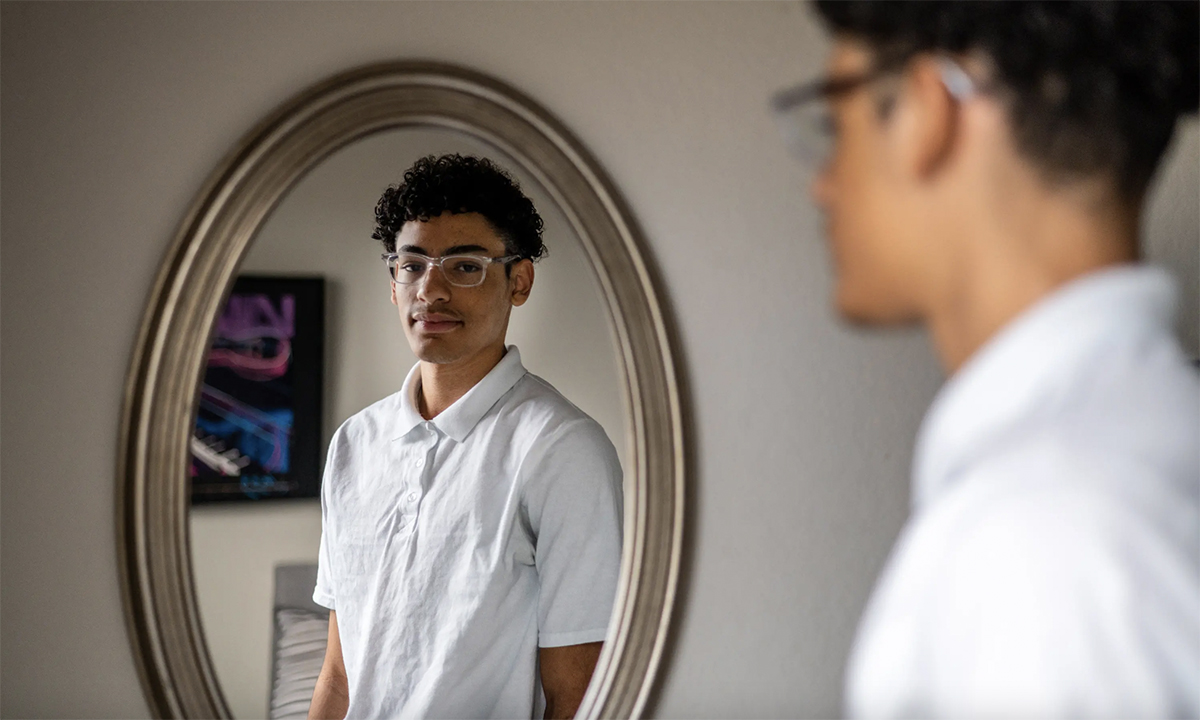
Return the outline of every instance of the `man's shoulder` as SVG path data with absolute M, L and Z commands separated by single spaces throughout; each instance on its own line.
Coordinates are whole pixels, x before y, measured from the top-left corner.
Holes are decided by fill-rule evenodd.
M 1155 458 L 1147 458 L 1119 445 L 1104 447 L 1081 441 L 1068 430 L 1048 431 L 1032 433 L 987 456 L 965 469 L 956 487 L 931 506 L 918 522 L 925 526 L 923 535 L 961 566 L 981 564 L 999 568 L 1007 558 L 1023 573 L 1035 568 L 1125 568 L 1127 558 L 1154 553 L 1174 563 L 1193 563 L 1199 559 L 1194 548 L 1196 520 L 1200 517 L 1200 501 L 1194 479 Z
M 569 441 L 603 445 L 607 449 L 613 445 L 600 424 L 584 411 L 573 403 L 546 380 L 532 373 L 526 373 L 513 388 L 501 411 L 504 422 L 511 424 L 514 430 L 514 437 L 523 439 L 528 446 L 534 443 L 555 443 Z
M 954 493 L 959 505 L 998 519 L 1040 517 L 1050 521 L 1059 513 L 1080 517 L 1086 514 L 1096 516 L 1113 513 L 1143 515 L 1174 505 L 1196 511 L 1199 499 L 1195 485 L 1197 467 L 1188 467 L 1183 458 L 1174 458 L 1170 452 L 1155 456 L 1141 446 L 1081 433 L 1069 426 L 1047 427 L 1035 426 L 978 458 L 965 469 Z
M 1145 498 L 1113 491 L 1079 464 L 1075 454 L 1062 453 L 1059 468 L 1085 469 L 1075 478 L 1045 473 L 1046 457 L 1012 456 L 976 467 L 970 479 L 913 518 L 889 570 L 883 620 L 898 625 L 876 631 L 874 650 L 896 642 L 918 654 L 904 659 L 928 667 L 929 677 L 942 679 L 925 690 L 956 697 L 959 688 L 998 677 L 1013 697 L 1035 692 L 1055 668 L 1042 665 L 1069 662 L 1079 669 L 1076 679 L 1099 678 L 1124 692 L 1128 673 L 1121 669 L 1115 676 L 1106 660 L 1114 657 L 1141 667 L 1155 666 L 1166 650 L 1187 652 L 1186 663 L 1195 667 L 1199 626 L 1193 614 L 1200 594 L 1197 582 L 1196 502 L 1185 498 Z M 1071 692 L 1095 689 L 1089 680 L 1084 686 L 1062 686 Z M 1181 647 L 1174 638 L 1188 638 Z
M 369 442 L 392 439 L 392 431 L 402 403 L 401 390 L 371 404 L 348 417 L 335 432 L 333 442 L 337 444 Z
M 569 424 L 582 426 L 596 424 L 590 415 L 574 404 L 546 380 L 528 371 L 513 388 L 513 392 L 505 409 L 523 419 L 536 420 L 551 423 L 555 425 Z
M 1153 353 L 1149 356 L 1096 375 L 1085 386 L 1069 389 L 1056 401 L 1049 402 L 977 448 L 955 483 L 964 503 L 972 496 L 981 508 L 1033 514 L 1043 508 L 1050 512 L 1074 509 L 1075 516 L 1088 510 L 1147 516 L 1174 505 L 1195 514 L 1200 506 L 1200 455 L 1196 451 L 1196 439 L 1200 432 L 1200 405 L 1195 401 L 1200 387 L 1196 371 L 1168 353 Z
M 959 485 L 911 519 L 896 561 L 894 582 L 910 607 L 936 608 L 930 618 L 953 633 L 972 626 L 970 618 L 1007 616 L 1015 625 L 995 624 L 1012 636 L 1027 611 L 1054 618 L 1060 630 L 1067 632 L 1067 616 L 1078 616 L 1088 624 L 1128 628 L 1146 621 L 1147 612 L 1178 622 L 1170 608 L 1192 606 L 1199 599 L 1194 568 L 1200 560 L 1195 527 L 1200 510 L 1195 496 L 1175 492 L 1170 486 L 1141 483 L 1086 461 L 1060 444 L 1030 452 L 1014 451 L 973 467 Z M 1133 607 L 1115 611 L 1107 602 L 1124 594 L 1137 599 Z M 962 612 L 963 626 L 949 621 Z

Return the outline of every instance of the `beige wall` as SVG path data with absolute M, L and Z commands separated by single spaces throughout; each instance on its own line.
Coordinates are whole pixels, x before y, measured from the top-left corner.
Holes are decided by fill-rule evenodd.
M 834 715 L 838 709 L 842 668 L 858 614 L 906 510 L 908 460 L 918 422 L 941 377 L 920 333 L 862 334 L 837 325 L 827 308 L 830 277 L 817 219 L 802 198 L 800 173 L 783 151 L 764 106 L 772 90 L 818 72 L 824 43 L 801 7 L 793 3 L 374 3 L 0 4 L 0 107 L 2 264 L 0 268 L 2 499 L 0 503 L 0 715 L 36 717 L 138 717 L 146 714 L 123 625 L 117 584 L 113 518 L 113 474 L 121 388 L 143 303 L 174 226 L 214 165 L 259 117 L 308 84 L 358 63 L 401 57 L 452 61 L 494 74 L 539 100 L 577 134 L 610 173 L 641 224 L 679 330 L 682 369 L 690 386 L 694 469 L 689 479 L 689 549 L 673 637 L 652 714 L 678 717 Z M 1188 343 L 1196 351 L 1198 155 L 1195 126 L 1190 126 L 1150 219 L 1149 255 L 1166 261 L 1185 281 Z
M 547 255 L 536 264 L 534 289 L 529 301 L 512 313 L 507 340 L 521 349 L 523 363 L 598 421 L 624 456 L 623 384 L 618 380 L 617 358 L 599 288 L 580 243 L 559 210 L 537 184 L 504 155 L 462 134 L 426 129 L 406 129 L 373 136 L 334 154 L 302 179 L 266 220 L 242 265 L 243 273 L 266 275 L 322 275 L 326 280 L 326 382 L 321 457 L 335 428 L 356 411 L 398 389 L 415 361 L 405 339 L 395 308 L 389 301 L 389 282 L 380 257 L 382 244 L 372 239 L 374 206 L 384 188 L 399 180 L 404 170 L 422 155 L 455 152 L 488 156 L 512 171 L 543 217 Z M 217 677 L 235 718 L 265 717 L 269 690 L 273 568 L 279 563 L 316 562 L 321 520 L 318 501 L 294 501 L 196 506 L 191 513 L 191 536 L 197 599 Z

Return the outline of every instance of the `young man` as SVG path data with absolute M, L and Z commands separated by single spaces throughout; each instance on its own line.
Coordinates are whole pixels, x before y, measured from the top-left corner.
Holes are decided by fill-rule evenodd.
M 950 376 L 924 421 L 914 458 L 913 511 L 867 608 L 847 670 L 847 710 L 856 717 L 1200 716 L 1200 384 L 1171 333 L 1175 286 L 1166 272 L 1136 264 L 1145 191 L 1181 114 L 1196 111 L 1198 94 L 1197 7 L 1194 3 L 1059 3 L 817 2 L 836 37 L 825 82 L 780 94 L 775 109 L 793 118 L 827 103 L 834 145 L 811 189 L 825 216 L 837 274 L 836 304 L 845 319 L 866 324 L 924 323 Z
M 454 155 L 421 159 L 378 202 L 376 238 L 383 242 L 391 275 L 391 295 L 412 350 L 419 359 L 399 392 L 350 417 L 331 439 L 322 490 L 323 527 L 315 601 L 330 609 L 328 649 L 310 710 L 311 718 L 454 717 L 530 718 L 541 711 L 539 685 L 544 692 L 546 717 L 571 717 L 578 707 L 600 652 L 615 595 L 621 555 L 622 476 L 615 450 L 601 427 L 542 380 L 524 370 L 517 347 L 504 345 L 510 311 L 527 300 L 534 284 L 534 261 L 544 253 L 541 218 L 513 180 L 488 160 Z

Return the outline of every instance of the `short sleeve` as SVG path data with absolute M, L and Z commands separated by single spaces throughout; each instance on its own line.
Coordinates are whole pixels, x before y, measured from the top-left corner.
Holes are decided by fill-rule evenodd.
M 335 481 L 336 469 L 339 465 L 336 451 L 342 434 L 340 428 L 331 441 L 327 455 L 320 492 L 321 504 L 322 526 L 318 555 L 317 579 L 312 598 L 315 603 L 331 610 L 336 610 L 335 593 L 330 543 L 333 511 L 330 500 L 332 486 Z
M 535 562 L 540 584 L 538 612 L 539 647 L 554 647 L 602 641 L 606 635 L 620 573 L 623 510 L 622 471 L 614 448 L 601 427 L 590 418 L 567 422 L 532 446 L 522 466 L 524 510 L 535 538 Z

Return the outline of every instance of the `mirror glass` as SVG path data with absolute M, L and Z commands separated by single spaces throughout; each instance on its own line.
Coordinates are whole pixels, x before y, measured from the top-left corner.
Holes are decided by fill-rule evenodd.
M 418 157 L 454 153 L 491 158 L 518 181 L 543 218 L 547 255 L 535 264 L 535 282 L 527 304 L 513 309 L 506 342 L 519 348 L 521 363 L 600 424 L 624 465 L 627 452 L 626 402 L 611 325 L 595 273 L 581 243 L 550 196 L 512 160 L 476 138 L 439 128 L 404 128 L 369 136 L 328 157 L 298 182 L 265 221 L 240 269 L 240 276 L 323 279 L 323 333 L 303 341 L 304 299 L 227 309 L 217 329 L 208 367 L 238 368 L 241 378 L 261 382 L 279 378 L 282 359 L 315 351 L 323 359 L 323 382 L 315 388 L 306 372 L 289 376 L 298 397 L 303 387 L 311 390 L 320 417 L 309 432 L 298 418 L 246 409 L 240 416 L 258 418 L 260 442 L 291 442 L 299 452 L 318 438 L 317 464 L 323 466 L 332 434 L 349 416 L 400 390 L 415 359 L 390 296 L 390 280 L 381 258 L 382 244 L 372 238 L 375 205 L 384 189 L 401 181 L 404 172 Z M 291 655 L 318 654 L 325 641 L 324 627 L 300 622 L 324 611 L 310 601 L 322 527 L 321 504 L 317 497 L 272 497 L 269 466 L 280 468 L 280 459 L 230 439 L 234 399 L 206 383 L 200 399 L 200 419 L 193 445 L 193 481 L 222 491 L 190 507 L 190 545 L 198 608 L 218 681 L 235 718 L 305 716 L 309 699 L 271 694 L 280 660 L 276 648 L 285 615 L 295 642 L 287 647 Z

